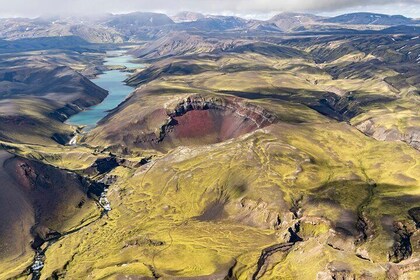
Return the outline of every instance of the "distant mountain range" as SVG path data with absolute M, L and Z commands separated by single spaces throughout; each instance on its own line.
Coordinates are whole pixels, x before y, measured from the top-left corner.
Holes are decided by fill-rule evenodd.
M 257 32 L 275 32 L 280 33 L 289 32 L 325 32 L 329 30 L 347 32 L 351 30 L 380 30 L 401 25 L 410 26 L 419 26 L 420 21 L 399 15 L 389 15 L 369 13 L 352 13 L 328 18 L 310 14 L 296 13 L 281 13 L 268 20 L 262 20 L 248 19 L 232 16 L 206 15 L 192 12 L 183 12 L 171 17 L 161 13 L 135 12 L 127 14 L 109 14 L 93 17 L 63 18 L 57 17 L 29 19 L 23 18 L 0 19 L 0 38 L 13 40 L 15 39 L 60 36 L 78 36 L 91 43 L 113 43 L 132 42 L 159 38 L 168 33 L 175 30 L 180 31 L 207 32 L 234 31 L 239 34 Z
M 399 25 L 405 25 L 418 24 L 420 23 L 418 20 L 414 20 L 410 18 L 405 17 L 401 15 L 390 15 L 371 13 L 361 12 L 359 13 L 353 13 L 341 15 L 335 17 L 329 18 L 323 20 L 324 22 L 333 23 L 345 24 L 366 25 L 386 25 L 390 26 Z

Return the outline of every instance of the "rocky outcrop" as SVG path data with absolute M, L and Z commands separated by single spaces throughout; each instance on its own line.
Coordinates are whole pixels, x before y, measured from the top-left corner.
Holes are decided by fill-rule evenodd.
M 293 242 L 288 242 L 290 243 L 285 243 L 277 244 L 273 245 L 262 250 L 262 251 L 257 263 L 257 268 L 252 277 L 253 280 L 260 279 L 264 273 L 264 268 L 269 257 L 276 253 L 281 252 L 286 252 L 292 248 L 294 244 Z
M 332 279 L 349 280 L 355 280 L 356 276 L 352 271 L 349 265 L 345 263 L 336 261 L 333 261 L 328 264 L 325 270 L 325 271 L 318 272 L 316 280 L 328 280 Z M 359 278 L 362 279 L 370 279 L 367 275 L 363 275 Z
M 419 227 L 420 229 L 420 207 L 416 207 L 411 209 L 408 211 L 409 216 L 412 218 L 416 225 L 417 230 Z
M 396 222 L 394 225 L 394 243 L 391 251 L 388 257 L 390 261 L 397 263 L 409 258 L 412 253 L 412 247 L 410 239 L 414 231 L 414 230 L 411 226 L 407 224 L 403 224 L 402 222 Z
M 218 110 L 229 110 L 240 116 L 249 118 L 258 125 L 259 128 L 267 124 L 271 124 L 275 121 L 275 117 L 269 112 L 263 108 L 249 103 L 244 102 L 239 99 L 230 100 L 221 98 L 206 98 L 199 95 L 189 97 L 182 101 L 175 107 L 174 111 L 168 114 L 172 117 L 181 116 L 190 111 L 195 110 L 220 109 Z
M 370 105 L 390 102 L 394 100 L 393 98 L 381 96 L 364 96 L 360 95 L 356 92 L 347 92 L 338 94 L 333 92 L 326 92 L 319 98 L 318 102 L 309 102 L 308 106 L 322 114 L 340 121 L 348 121 L 358 115 L 362 113 L 366 107 Z
M 111 156 L 109 157 L 97 159 L 89 168 L 88 167 L 85 171 L 86 174 L 93 175 L 104 174 L 109 172 L 115 168 L 120 165 L 116 157 L 115 156 Z
M 362 122 L 355 124 L 355 127 L 363 133 L 380 141 L 401 141 L 405 142 L 409 145 L 418 150 L 420 150 L 420 129 L 416 127 L 408 127 L 403 133 L 395 127 L 391 128 L 386 128 L 382 126 L 376 124 L 373 119 L 369 119 Z

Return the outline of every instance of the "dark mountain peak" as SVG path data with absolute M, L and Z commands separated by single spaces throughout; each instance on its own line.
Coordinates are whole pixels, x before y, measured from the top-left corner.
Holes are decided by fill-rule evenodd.
M 204 19 L 216 20 L 222 22 L 226 24 L 235 25 L 239 27 L 240 26 L 242 26 L 253 20 L 248 20 L 237 16 L 233 16 L 217 15 L 209 15 Z
M 420 34 L 420 26 L 412 25 L 408 26 L 406 25 L 398 25 L 396 26 L 392 26 L 384 29 L 380 31 L 381 33 L 390 34 Z
M 185 22 L 179 23 L 179 28 L 189 30 L 191 29 L 205 31 L 220 31 L 236 29 L 245 28 L 247 25 L 248 21 L 244 19 L 238 17 L 232 16 L 215 16 L 211 15 L 204 18 L 201 18 L 195 21 L 191 22 Z
M 173 20 L 166 15 L 161 13 L 143 12 L 132 12 L 134 13 L 122 14 L 116 14 L 112 15 L 110 19 L 109 24 L 118 27 L 123 27 L 124 25 L 135 26 L 160 26 L 164 25 L 173 24 Z
M 397 25 L 414 24 L 415 22 L 411 19 L 401 15 L 390 15 L 374 13 L 364 12 L 358 12 L 356 13 L 351 13 L 345 14 L 330 18 L 324 20 L 324 22 L 333 23 L 345 24 L 368 25 Z
M 366 16 L 386 17 L 399 18 L 410 19 L 402 15 L 391 15 L 378 13 L 366 12 L 355 12 L 353 13 L 348 13 L 337 16 L 338 17 L 349 17 L 347 16 L 354 17 L 362 17 Z
M 284 13 L 280 13 L 272 17 L 270 20 L 282 19 L 287 18 L 310 18 L 314 20 L 320 19 L 323 18 L 323 17 L 312 14 L 306 13 L 288 12 L 282 12 Z
M 275 24 L 278 28 L 284 31 L 288 31 L 296 28 L 317 22 L 323 19 L 323 17 L 317 16 L 312 14 L 300 13 L 294 13 L 289 12 L 285 13 L 282 13 L 278 14 L 271 18 L 268 22 L 271 23 Z

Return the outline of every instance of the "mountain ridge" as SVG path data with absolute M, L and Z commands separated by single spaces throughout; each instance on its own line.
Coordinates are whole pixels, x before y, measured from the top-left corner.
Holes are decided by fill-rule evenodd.
M 132 42 L 155 39 L 168 32 L 175 30 L 193 32 L 210 32 L 239 31 L 245 34 L 249 32 L 283 33 L 304 32 L 315 32 L 333 30 L 379 30 L 394 26 L 409 25 L 416 26 L 420 24 L 419 20 L 412 19 L 402 16 L 394 16 L 370 13 L 358 13 L 346 14 L 327 18 L 311 14 L 299 13 L 280 13 L 267 20 L 247 19 L 235 16 L 206 15 L 190 12 L 184 12 L 174 16 L 175 21 L 165 14 L 148 12 L 134 12 L 126 14 L 108 14 L 92 17 L 41 17 L 33 19 L 17 18 L 0 19 L 0 38 L 13 40 L 23 38 L 58 36 L 78 36 L 91 43 L 115 43 Z

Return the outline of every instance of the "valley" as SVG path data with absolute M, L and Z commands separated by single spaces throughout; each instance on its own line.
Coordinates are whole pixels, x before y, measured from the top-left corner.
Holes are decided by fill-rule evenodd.
M 230 16 L 207 16 L 195 13 L 182 13 L 172 18 L 162 13 L 137 13 L 77 19 L 73 18 L 1 19 L 0 64 L 0 229 L 0 279 L 365 279 L 418 279 L 420 273 L 420 45 L 418 20 L 404 17 L 359 13 L 328 18 L 306 14 L 284 13 L 267 20 L 251 20 Z
M 127 77 L 127 73 L 123 71 L 130 71 L 130 69 L 141 69 L 142 65 L 130 62 L 134 58 L 130 56 L 124 55 L 125 51 L 119 51 L 108 52 L 105 61 L 104 66 L 110 68 L 117 68 L 114 70 L 108 70 L 91 80 L 98 86 L 108 91 L 108 96 L 99 104 L 89 108 L 89 109 L 72 116 L 65 122 L 71 125 L 83 126 L 85 131 L 86 130 L 92 129 L 101 119 L 107 115 L 107 113 L 116 107 L 132 92 L 133 88 L 126 86 L 123 82 Z

